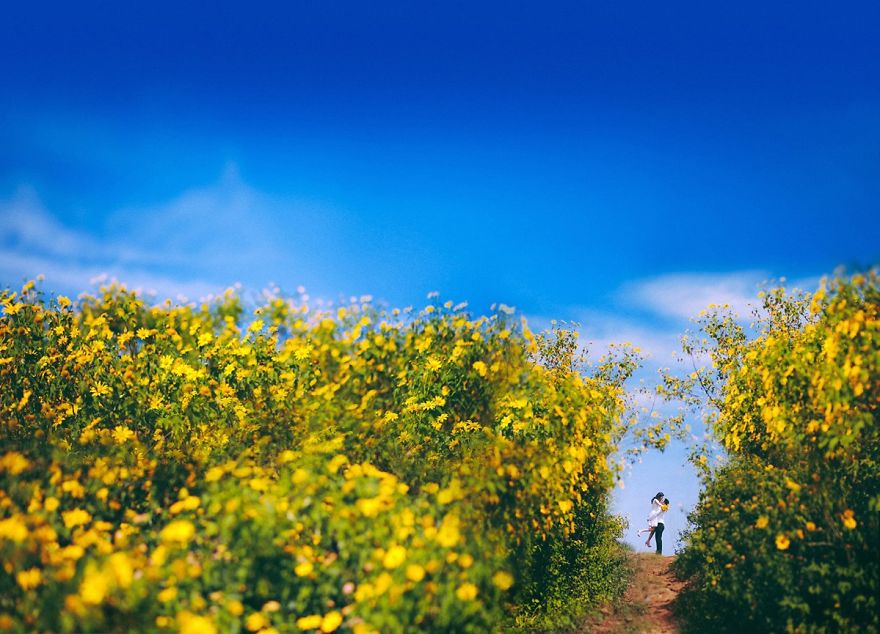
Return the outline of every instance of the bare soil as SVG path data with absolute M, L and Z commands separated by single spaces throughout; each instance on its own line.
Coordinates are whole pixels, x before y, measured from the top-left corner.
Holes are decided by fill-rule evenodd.
M 636 634 L 642 632 L 649 632 L 657 634 L 678 634 L 679 630 L 672 612 L 672 605 L 683 584 L 675 578 L 669 568 L 675 558 L 661 556 L 649 553 L 631 553 L 629 557 L 634 572 L 632 581 L 619 605 L 603 607 L 600 614 L 588 619 L 579 630 L 579 634 Z

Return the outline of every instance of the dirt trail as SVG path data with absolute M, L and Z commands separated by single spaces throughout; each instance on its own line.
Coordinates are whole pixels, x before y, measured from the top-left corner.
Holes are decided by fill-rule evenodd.
M 629 557 L 634 570 L 634 577 L 619 606 L 604 608 L 600 616 L 589 619 L 580 630 L 579 634 L 635 634 L 641 632 L 647 632 L 659 634 L 675 634 L 679 632 L 672 613 L 672 604 L 682 586 L 669 569 L 674 557 L 665 557 L 647 553 L 632 553 Z

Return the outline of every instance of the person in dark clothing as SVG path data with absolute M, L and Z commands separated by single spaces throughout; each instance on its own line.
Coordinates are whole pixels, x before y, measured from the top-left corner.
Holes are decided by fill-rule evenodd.
M 670 503 L 668 499 L 664 497 L 662 504 L 663 504 L 663 509 L 656 520 L 657 522 L 654 534 L 656 546 L 656 554 L 662 555 L 662 537 L 665 527 L 664 520 L 666 512 Z

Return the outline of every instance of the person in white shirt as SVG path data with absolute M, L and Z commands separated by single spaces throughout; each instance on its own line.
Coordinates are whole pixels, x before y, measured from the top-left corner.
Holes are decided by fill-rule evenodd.
M 664 507 L 664 502 L 665 497 L 663 492 L 658 492 L 651 500 L 652 507 L 647 518 L 648 527 L 638 530 L 637 535 L 641 536 L 642 532 L 643 533 L 648 531 L 649 535 L 645 546 L 651 547 L 651 538 L 655 535 L 658 524 L 658 518 L 662 517 L 668 507 L 668 501 Z

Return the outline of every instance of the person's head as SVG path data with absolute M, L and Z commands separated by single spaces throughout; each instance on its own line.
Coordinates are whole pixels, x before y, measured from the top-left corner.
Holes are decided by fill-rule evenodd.
M 664 497 L 664 493 L 662 492 L 658 492 L 652 499 L 651 501 L 653 502 L 655 500 L 662 500 Z
M 670 504 L 670 503 L 669 499 L 664 496 L 663 500 L 663 504 L 667 506 Z

